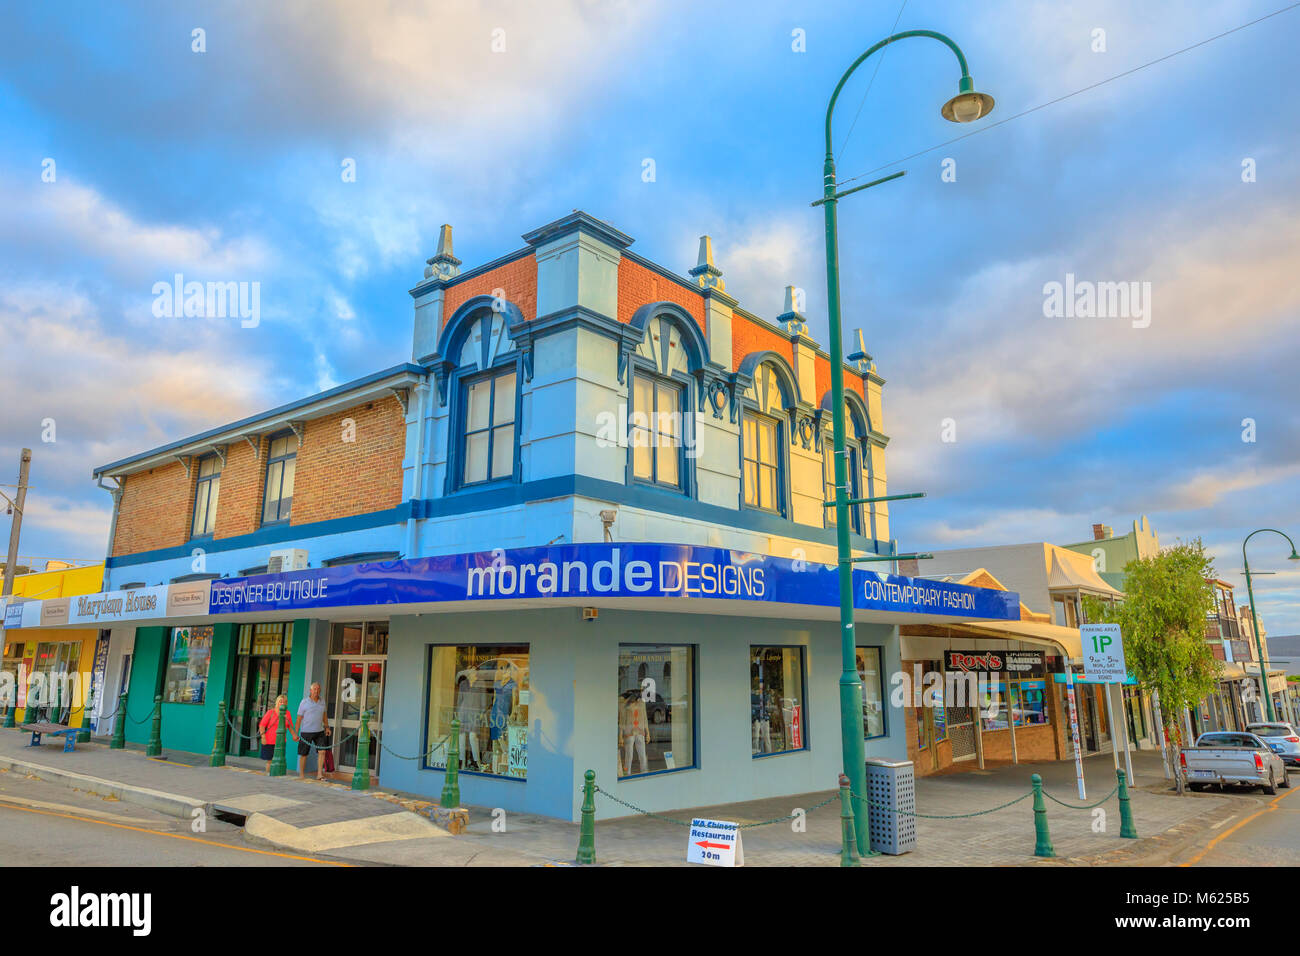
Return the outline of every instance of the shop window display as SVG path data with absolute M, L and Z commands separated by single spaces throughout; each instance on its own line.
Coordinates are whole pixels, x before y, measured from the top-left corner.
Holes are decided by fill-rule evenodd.
M 428 767 L 445 769 L 450 743 L 453 716 L 459 720 L 459 758 L 461 770 L 522 779 L 527 777 L 529 685 L 529 645 L 471 646 L 433 646 L 430 651 L 430 683 L 427 738 Z
M 617 715 L 617 748 L 618 774 L 619 778 L 694 767 L 694 649 L 683 645 L 622 645 L 619 654 Z
M 213 634 L 213 627 L 177 627 L 172 629 L 172 638 L 167 671 L 165 700 L 170 703 L 203 703 L 207 684 Z
M 803 647 L 751 647 L 751 679 L 750 706 L 753 756 L 801 750 L 807 748 L 805 691 L 804 682 Z
M 884 677 L 881 665 L 881 651 L 880 647 L 858 646 L 856 650 L 856 664 L 860 680 L 862 684 L 864 737 L 869 739 L 886 735 L 884 700 Z

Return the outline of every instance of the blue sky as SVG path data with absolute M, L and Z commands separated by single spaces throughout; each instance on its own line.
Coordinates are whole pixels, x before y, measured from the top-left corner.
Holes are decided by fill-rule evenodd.
M 729 4 L 557 2 L 489 3 L 19 5 L 0 36 L 0 322 L 5 344 L 0 476 L 25 444 L 36 451 L 22 554 L 95 559 L 103 554 L 111 500 L 88 479 L 93 466 L 389 366 L 410 356 L 411 289 L 444 221 L 455 225 L 456 253 L 469 267 L 520 247 L 520 234 L 580 207 L 636 237 L 636 251 L 684 274 L 707 232 L 731 292 L 750 310 L 774 318 L 787 283 L 805 288 L 814 337 L 826 341 L 820 188 L 823 105 L 844 67 L 894 27 L 940 29 L 962 45 L 978 87 L 997 97 L 996 122 L 1287 6 L 1268 2 L 1117 2 Z M 1201 536 L 1225 579 L 1240 584 L 1240 539 L 1261 524 L 1299 533 L 1300 429 L 1294 389 L 1300 354 L 1300 188 L 1293 57 L 1300 8 L 968 138 L 937 114 L 959 77 L 951 53 L 928 39 L 902 42 L 862 69 L 841 97 L 835 136 L 841 178 L 907 169 L 908 175 L 841 204 L 845 328 L 861 330 L 884 378 L 890 490 L 927 490 L 928 500 L 896 506 L 894 531 L 905 550 L 1086 538 L 1094 521 L 1122 528 L 1147 513 L 1164 543 Z M 151 287 L 174 275 L 261 282 L 262 323 L 153 317 Z M 1069 274 L 1091 281 L 1151 282 L 1151 321 L 1044 317 L 1044 285 Z M 1258 579 L 1260 611 L 1271 634 L 1300 633 L 1300 571 Z M 1282 541 L 1261 535 L 1250 546 L 1256 568 L 1284 570 Z M 357 182 L 342 182 L 341 163 L 356 160 Z M 192 52 L 193 29 L 205 30 L 206 53 Z M 55 182 L 42 182 L 43 160 L 55 160 Z M 1243 442 L 1243 419 L 1255 421 L 1255 441 Z M 1242 182 L 1244 160 L 1254 160 L 1255 182 Z M 940 440 L 950 418 L 957 441 Z

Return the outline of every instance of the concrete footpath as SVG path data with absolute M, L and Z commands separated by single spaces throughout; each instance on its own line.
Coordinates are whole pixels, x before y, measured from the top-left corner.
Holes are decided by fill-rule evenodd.
M 426 816 L 433 805 L 428 799 L 384 790 L 353 792 L 345 785 L 265 776 L 260 761 L 232 760 L 232 767 L 210 768 L 204 755 L 164 752 L 165 759 L 147 758 L 138 750 L 112 751 L 104 741 L 78 745 L 75 753 L 63 753 L 61 741 L 28 748 L 28 733 L 0 730 L 0 771 L 25 775 L 187 819 L 213 814 L 236 822 L 242 817 L 246 838 L 255 843 L 362 863 L 424 866 L 564 864 L 574 859 L 578 826 L 552 819 L 471 806 L 469 830 L 456 836 L 434 825 Z M 1157 753 L 1135 753 L 1131 804 L 1140 839 L 1121 839 L 1118 800 L 1113 795 L 1099 811 L 1068 809 L 1048 799 L 1048 818 L 1057 858 L 1049 861 L 1032 856 L 1035 839 L 1031 798 L 989 813 L 952 819 L 918 818 L 916 850 L 900 856 L 878 856 L 865 862 L 872 866 L 927 865 L 1161 865 L 1190 843 L 1206 839 L 1233 819 L 1258 808 L 1266 798 L 1256 794 L 1172 794 Z M 916 813 L 938 815 L 974 814 L 1004 804 L 1030 791 L 1030 773 L 1041 773 L 1046 792 L 1070 804 L 1097 802 L 1116 786 L 1111 756 L 1087 758 L 1088 801 L 1078 800 L 1073 762 L 1009 765 L 921 778 L 916 783 Z M 839 864 L 839 799 L 792 822 L 788 820 L 743 830 L 745 865 L 832 866 Z M 596 824 L 597 861 L 605 865 L 686 865 L 687 828 L 661 819 L 632 815 Z M 698 815 L 745 824 L 770 820 L 822 803 L 832 790 L 803 795 L 668 812 L 660 815 L 685 822 Z

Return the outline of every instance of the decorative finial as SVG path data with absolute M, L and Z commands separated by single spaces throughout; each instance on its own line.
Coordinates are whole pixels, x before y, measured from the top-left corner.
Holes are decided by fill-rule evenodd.
M 461 261 L 453 256 L 452 227 L 448 223 L 441 226 L 436 255 L 428 260 L 424 275 L 426 279 L 440 279 L 444 280 L 452 278 L 459 274 Z
M 859 374 L 864 373 L 869 370 L 875 372 L 875 366 L 870 355 L 866 352 L 864 338 L 862 330 L 860 328 L 856 330 L 856 334 L 858 345 L 858 350 L 847 356 L 847 361 L 857 364 Z
M 807 335 L 807 321 L 803 311 L 805 305 L 804 298 L 804 291 L 800 288 L 790 285 L 786 285 L 785 290 L 783 313 L 777 317 L 777 321 L 782 323 L 789 334 L 796 334 Z
M 725 283 L 722 278 L 722 273 L 714 263 L 711 237 L 706 235 L 700 237 L 698 263 L 689 273 L 701 288 L 710 288 L 725 292 Z

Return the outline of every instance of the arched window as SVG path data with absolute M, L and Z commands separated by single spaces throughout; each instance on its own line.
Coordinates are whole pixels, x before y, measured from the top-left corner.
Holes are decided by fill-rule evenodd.
M 845 434 L 847 498 L 852 499 L 866 496 L 863 490 L 867 485 L 864 479 L 862 426 L 851 405 L 846 405 L 845 416 Z M 825 500 L 832 503 L 835 499 L 834 458 L 834 442 L 831 415 L 826 413 L 822 439 L 822 448 Z M 851 505 L 848 510 L 850 517 L 850 528 L 854 534 L 863 534 L 863 505 Z M 836 523 L 836 509 L 828 506 L 824 510 L 826 527 L 834 527 Z
M 790 421 L 788 410 L 793 400 L 792 382 L 787 382 L 774 362 L 765 361 L 755 367 L 752 384 L 743 393 L 743 416 L 741 432 L 741 499 L 744 506 L 782 515 L 786 514 L 786 480 L 787 431 Z
M 475 316 L 467 328 L 453 361 L 456 403 L 453 435 L 457 437 L 453 472 L 455 487 L 460 487 L 515 480 L 518 473 L 519 357 L 509 333 L 505 316 L 501 312 L 485 309 Z
M 693 494 L 694 429 L 693 425 L 697 391 L 707 363 L 707 346 L 695 320 L 682 307 L 663 301 L 639 308 L 627 325 L 620 363 L 620 381 L 626 369 L 628 389 L 628 481 Z

